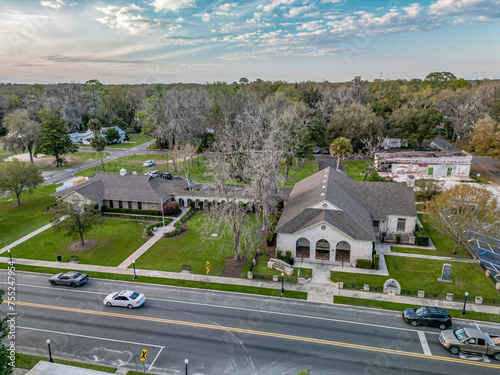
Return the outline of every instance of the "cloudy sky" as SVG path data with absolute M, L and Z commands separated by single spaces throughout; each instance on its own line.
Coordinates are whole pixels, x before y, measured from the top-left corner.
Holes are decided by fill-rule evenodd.
M 346 81 L 358 75 L 367 80 L 404 78 L 423 78 L 431 71 L 449 71 L 465 79 L 500 78 L 500 0 L 365 1 L 347 0 L 105 0 L 0 0 L 0 82 L 38 83 L 82 81 L 95 78 L 104 83 L 205 82 L 223 81 L 232 82 L 241 78 L 294 81 L 315 80 Z

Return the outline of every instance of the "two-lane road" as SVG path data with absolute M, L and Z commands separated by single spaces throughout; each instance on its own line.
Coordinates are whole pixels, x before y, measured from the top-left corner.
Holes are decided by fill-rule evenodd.
M 402 321 L 400 313 L 388 312 L 343 306 L 332 306 L 289 300 L 133 283 L 93 279 L 86 285 L 77 289 L 50 286 L 45 275 L 18 272 L 16 276 L 16 344 L 19 351 L 46 355 L 46 340 L 50 337 L 53 354 L 57 357 L 135 369 L 142 349 L 148 349 L 146 368 L 155 373 L 174 374 L 184 370 L 184 359 L 189 358 L 189 373 L 204 374 L 295 374 L 301 370 L 309 368 L 312 374 L 401 374 L 405 373 L 454 374 L 474 371 L 482 374 L 499 373 L 500 362 L 481 357 L 463 358 L 452 356 L 438 344 L 439 329 L 424 327 L 413 328 Z M 102 300 L 109 292 L 130 289 L 145 293 L 147 298 L 145 305 L 139 309 L 111 308 L 104 306 Z M 485 331 L 500 334 L 499 325 L 479 324 Z M 7 271 L 0 271 L 0 288 L 7 289 Z M 469 322 L 455 321 L 454 326 L 468 326 Z M 0 308 L 5 314 L 8 306 L 4 303 Z

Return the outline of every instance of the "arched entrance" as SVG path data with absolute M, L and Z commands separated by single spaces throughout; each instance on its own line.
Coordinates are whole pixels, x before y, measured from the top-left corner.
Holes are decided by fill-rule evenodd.
M 335 261 L 343 262 L 350 262 L 350 256 L 351 248 L 349 243 L 345 241 L 340 241 L 336 246 L 335 257 Z
M 179 198 L 179 202 L 178 202 L 180 207 L 185 207 L 184 203 L 184 199 L 183 198 Z
M 322 239 L 316 242 L 316 252 L 315 259 L 320 260 L 330 260 L 330 245 L 328 241 L 324 239 Z
M 306 259 L 310 258 L 310 243 L 308 239 L 303 237 L 300 237 L 296 242 L 296 258 L 306 258 Z

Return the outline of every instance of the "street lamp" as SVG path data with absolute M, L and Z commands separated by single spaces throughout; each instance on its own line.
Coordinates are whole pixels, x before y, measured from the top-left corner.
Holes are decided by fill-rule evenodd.
M 467 292 L 465 292 L 465 295 L 463 308 L 461 314 L 462 315 L 466 315 L 466 304 L 467 298 L 469 293 Z
M 188 361 L 189 363 L 188 359 L 185 359 L 185 375 L 188 375 Z
M 52 357 L 51 352 L 50 344 L 51 340 L 50 339 L 46 339 L 48 340 L 46 341 L 48 346 L 49 356 L 50 362 L 54 362 Z
M 285 292 L 284 289 L 284 274 L 283 272 L 281 273 L 282 279 L 282 286 L 281 295 L 283 296 Z
M 11 266 L 13 266 L 13 262 L 11 254 L 11 250 L 9 249 L 8 248 L 9 259 L 10 257 L 10 262 Z
M 135 264 L 135 259 L 133 262 L 134 275 L 133 280 L 136 280 L 137 278 Z

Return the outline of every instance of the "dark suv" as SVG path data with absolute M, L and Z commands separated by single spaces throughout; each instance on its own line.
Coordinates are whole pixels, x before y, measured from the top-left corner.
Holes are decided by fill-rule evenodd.
M 418 308 L 408 308 L 403 311 L 403 318 L 405 321 L 413 326 L 421 325 L 434 326 L 438 327 L 443 330 L 452 325 L 452 319 L 449 313 L 445 309 L 436 307 L 420 307 Z

